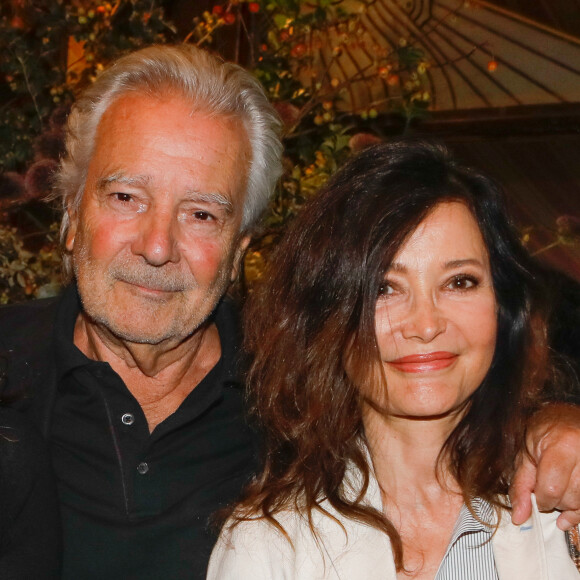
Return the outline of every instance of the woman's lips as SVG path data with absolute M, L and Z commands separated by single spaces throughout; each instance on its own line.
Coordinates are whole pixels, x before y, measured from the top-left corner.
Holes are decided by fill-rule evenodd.
M 447 351 L 438 351 L 429 353 L 410 355 L 388 362 L 388 364 L 402 372 L 411 373 L 416 373 L 440 370 L 448 367 L 454 363 L 458 355 Z

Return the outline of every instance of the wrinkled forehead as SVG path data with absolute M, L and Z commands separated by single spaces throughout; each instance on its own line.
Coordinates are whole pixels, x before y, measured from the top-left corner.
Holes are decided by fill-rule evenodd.
M 210 115 L 201 109 L 192 113 L 189 103 L 180 98 L 168 97 L 161 99 L 144 95 L 129 94 L 120 98 L 109 107 L 100 121 L 88 171 L 101 182 L 116 181 L 143 187 L 154 184 L 155 180 L 169 181 L 174 178 L 183 176 L 193 181 L 191 188 L 206 193 L 221 193 L 232 200 L 245 192 L 247 176 L 251 160 L 250 144 L 241 121 L 235 117 Z M 204 187 L 195 187 L 197 178 Z

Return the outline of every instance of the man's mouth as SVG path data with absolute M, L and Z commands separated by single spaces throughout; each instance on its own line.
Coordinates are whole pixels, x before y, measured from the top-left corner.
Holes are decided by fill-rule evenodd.
M 164 294 L 182 292 L 188 288 L 188 285 L 184 279 L 169 273 L 153 272 L 149 273 L 145 272 L 117 271 L 112 271 L 112 277 L 117 281 L 122 282 L 146 293 L 156 294 L 160 295 Z
M 144 295 L 153 297 L 166 298 L 170 295 L 184 290 L 183 285 L 171 284 L 161 284 L 156 281 L 133 280 L 131 279 L 117 278 L 118 281 L 126 284 L 136 291 Z

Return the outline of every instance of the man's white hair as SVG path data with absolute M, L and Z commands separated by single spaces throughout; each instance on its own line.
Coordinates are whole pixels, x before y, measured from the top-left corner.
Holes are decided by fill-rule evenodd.
M 280 137 L 281 125 L 278 115 L 268 100 L 260 83 L 247 71 L 201 49 L 187 45 L 174 46 L 152 46 L 129 54 L 121 58 L 99 76 L 74 104 L 67 125 L 66 152 L 57 176 L 54 197 L 61 199 L 64 211 L 61 226 L 61 244 L 65 243 L 70 224 L 68 211 L 77 212 L 81 202 L 99 123 L 104 113 L 119 96 L 134 92 L 149 96 L 177 95 L 191 104 L 193 110 L 202 110 L 211 115 L 233 116 L 240 119 L 247 132 L 252 152 L 241 230 L 249 230 L 263 212 L 282 172 L 281 160 L 282 148 Z M 72 258 L 66 251 L 63 257 L 64 274 L 69 280 L 72 276 Z

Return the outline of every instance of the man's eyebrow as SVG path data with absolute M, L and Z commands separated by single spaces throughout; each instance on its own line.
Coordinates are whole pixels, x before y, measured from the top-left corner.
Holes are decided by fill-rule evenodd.
M 145 187 L 151 182 L 151 176 L 139 174 L 137 175 L 127 175 L 120 172 L 99 178 L 97 182 L 97 189 L 102 190 L 111 184 L 121 184 L 130 186 Z M 232 203 L 227 197 L 220 193 L 216 192 L 205 193 L 190 189 L 187 193 L 187 198 L 191 201 L 199 201 L 211 204 L 216 204 L 224 208 L 228 214 L 232 214 L 234 209 Z
M 100 190 L 111 184 L 117 183 L 130 186 L 145 187 L 150 183 L 151 179 L 149 175 L 128 175 L 120 172 L 99 178 L 97 182 L 97 189 Z
M 188 199 L 191 201 L 200 201 L 206 203 L 212 204 L 216 204 L 223 207 L 228 214 L 233 213 L 233 205 L 231 201 L 223 195 L 219 193 L 215 192 L 208 193 L 204 193 L 197 191 L 189 191 L 188 194 Z

